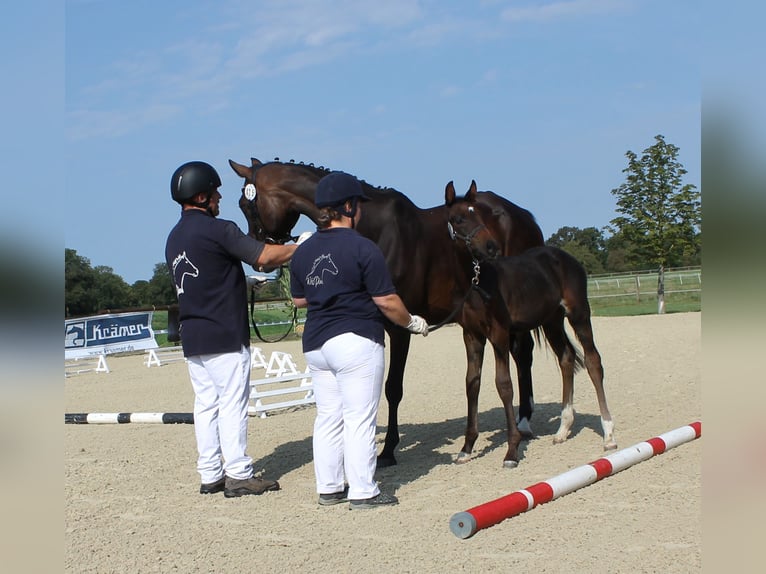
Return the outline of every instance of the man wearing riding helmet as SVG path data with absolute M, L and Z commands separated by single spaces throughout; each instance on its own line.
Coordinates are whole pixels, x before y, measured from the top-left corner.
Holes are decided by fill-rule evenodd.
M 362 203 L 368 200 L 357 178 L 342 172 L 333 172 L 318 181 L 314 202 L 320 210 L 317 232 L 298 248 L 291 262 L 291 292 L 296 307 L 307 307 L 307 317 L 302 338 L 303 350 L 311 373 L 317 409 L 313 440 L 314 466 L 320 506 L 350 501 L 351 509 L 371 508 L 398 503 L 396 497 L 381 492 L 374 478 L 376 467 L 376 421 L 384 374 L 384 329 L 385 319 L 414 333 L 428 334 L 427 324 L 423 318 L 409 313 L 396 292 L 380 247 L 354 230 L 363 212 Z
M 247 290 L 242 261 L 256 268 L 274 268 L 290 260 L 297 245 L 267 245 L 243 233 L 234 222 L 218 219 L 221 181 L 215 169 L 205 162 L 193 161 L 181 165 L 171 177 L 171 197 L 182 206 L 181 217 L 167 238 L 165 256 L 174 284 L 180 308 L 180 336 L 195 396 L 194 410 L 195 430 L 198 452 L 197 469 L 201 477 L 200 494 L 210 494 L 222 491 L 227 498 L 279 490 L 278 482 L 254 476 L 251 458 L 246 454 L 248 417 L 247 409 L 250 391 L 250 334 L 247 313 Z

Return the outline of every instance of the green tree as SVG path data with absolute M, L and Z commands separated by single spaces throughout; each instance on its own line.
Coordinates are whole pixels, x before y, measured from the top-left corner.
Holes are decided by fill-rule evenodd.
M 547 245 L 558 247 L 573 255 L 584 267 L 589 274 L 604 273 L 607 258 L 606 245 L 602 231 L 594 227 L 590 227 L 582 229 L 576 227 L 566 226 L 561 228 L 546 241 Z
M 96 311 L 103 311 L 111 309 L 123 309 L 131 306 L 131 290 L 129 285 L 119 275 L 115 274 L 111 267 L 101 265 L 94 268 L 95 279 L 94 284 L 94 290 L 97 301 L 97 306 Z
M 65 317 L 91 314 L 97 310 L 98 302 L 95 292 L 96 275 L 88 258 L 78 255 L 75 249 L 65 249 Z
M 152 277 L 149 281 L 148 290 L 148 294 L 151 299 L 150 304 L 160 306 L 168 305 L 177 303 L 177 299 L 174 286 L 168 266 L 165 262 L 155 264 Z
M 679 148 L 666 142 L 662 135 L 656 135 L 655 144 L 643 151 L 641 158 L 631 151 L 627 151 L 628 167 L 622 171 L 627 174 L 626 181 L 611 192 L 617 199 L 617 211 L 620 215 L 612 220 L 609 230 L 620 236 L 626 248 L 626 260 L 636 268 L 652 268 L 660 266 L 676 266 L 700 262 L 701 215 L 700 194 L 693 184 L 683 184 L 683 176 L 687 173 L 677 158 Z
M 131 285 L 131 306 L 136 307 L 145 307 L 153 305 L 150 288 L 150 283 L 146 280 L 138 280 Z

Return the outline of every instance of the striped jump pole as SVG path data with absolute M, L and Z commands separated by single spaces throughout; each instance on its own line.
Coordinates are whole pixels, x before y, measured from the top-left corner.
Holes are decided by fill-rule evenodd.
M 701 436 L 701 421 L 697 421 L 622 450 L 617 451 L 607 456 L 521 490 L 453 515 L 450 520 L 450 528 L 457 537 L 464 539 L 470 537 L 480 530 L 492 526 L 526 511 L 621 471 L 627 468 Z
M 65 416 L 65 424 L 115 424 L 138 423 L 183 424 L 194 424 L 193 413 L 67 413 Z

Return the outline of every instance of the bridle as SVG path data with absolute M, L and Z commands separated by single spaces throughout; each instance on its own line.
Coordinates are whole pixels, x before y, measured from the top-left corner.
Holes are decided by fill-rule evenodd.
M 252 209 L 250 211 L 253 215 L 253 221 L 250 223 L 255 227 L 256 233 L 256 237 L 262 237 L 265 243 L 281 245 L 291 241 L 297 241 L 298 237 L 290 235 L 289 231 L 280 236 L 273 236 L 266 233 L 257 206 L 257 201 L 258 197 L 254 183 L 247 183 L 241 190 L 244 197 L 251 205 Z

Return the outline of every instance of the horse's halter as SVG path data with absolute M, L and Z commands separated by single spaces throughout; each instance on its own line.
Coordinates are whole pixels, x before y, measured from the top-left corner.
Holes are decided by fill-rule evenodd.
M 241 190 L 244 197 L 252 206 L 251 212 L 254 216 L 254 222 L 257 234 L 264 238 L 264 242 L 271 244 L 275 244 L 282 245 L 290 241 L 297 241 L 297 237 L 290 235 L 288 231 L 285 236 L 276 237 L 266 234 L 257 206 L 257 200 L 258 196 L 255 185 L 256 184 L 248 182 Z
M 447 223 L 449 235 L 453 241 L 458 239 L 463 240 L 475 263 L 477 262 L 477 258 L 474 254 L 474 252 L 471 248 L 471 244 L 474 238 L 482 229 L 486 229 L 486 225 L 482 223 L 479 224 L 466 235 L 461 234 L 457 232 L 449 221 Z M 469 212 L 473 212 L 473 207 L 468 207 Z

